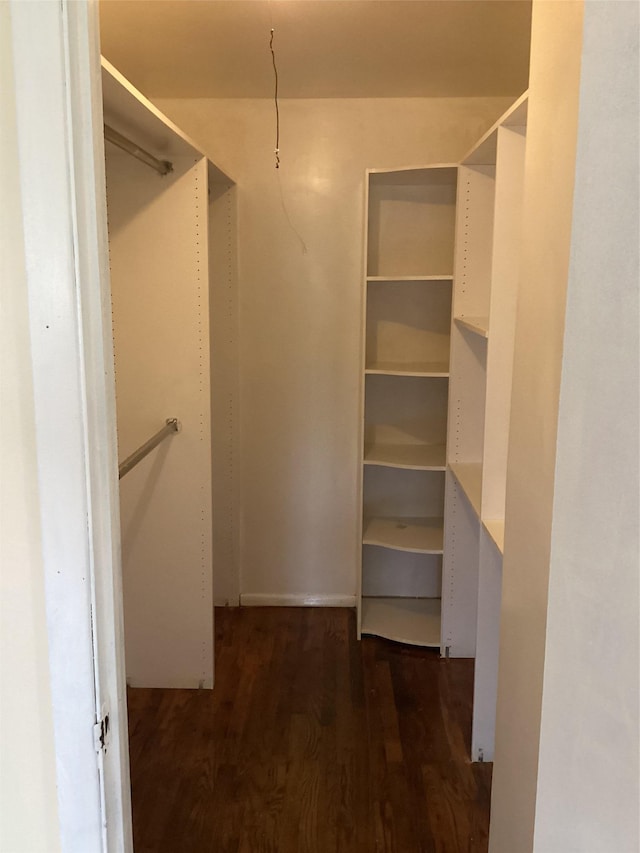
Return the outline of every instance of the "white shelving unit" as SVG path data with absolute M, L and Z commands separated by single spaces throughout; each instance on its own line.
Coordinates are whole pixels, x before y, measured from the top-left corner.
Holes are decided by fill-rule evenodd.
M 367 220 L 362 341 L 362 517 L 358 609 L 358 634 L 374 634 L 407 643 L 437 648 L 448 657 L 476 657 L 472 743 L 473 760 L 493 758 L 503 554 L 505 546 L 505 494 L 515 320 L 527 109 L 526 93 L 485 135 L 457 167 L 442 166 L 367 173 Z
M 472 758 L 489 760 L 493 758 L 503 552 L 505 545 L 505 493 L 526 128 L 527 102 L 526 93 L 499 120 L 459 164 L 367 173 L 365 271 L 362 341 L 362 517 L 358 607 L 358 634 L 374 634 L 402 642 L 439 648 L 443 656 L 476 658 Z
M 367 173 L 367 228 L 363 309 L 362 396 L 362 436 L 363 458 L 361 488 L 362 522 L 359 538 L 362 556 L 358 597 L 358 634 L 372 634 L 411 644 L 441 649 L 442 558 L 444 546 L 444 493 L 453 264 L 457 166 L 439 166 Z
M 107 140 L 125 136 L 131 144 L 127 151 L 108 140 L 105 145 L 119 456 L 123 460 L 173 416 L 182 424 L 180 432 L 164 442 L 121 480 L 120 491 L 127 680 L 131 685 L 153 687 L 213 687 L 213 572 L 227 560 L 227 544 L 233 533 L 229 460 L 235 450 L 226 438 L 236 428 L 227 415 L 230 407 L 210 404 L 234 395 L 234 249 L 234 184 L 195 144 L 106 61 L 102 63 L 102 80 L 105 124 Z M 172 164 L 163 175 L 131 154 L 138 146 L 157 160 Z
M 472 760 L 493 760 L 503 554 L 505 538 L 505 493 L 515 320 L 527 108 L 525 94 L 487 133 L 461 162 L 458 189 L 458 211 L 451 347 L 443 585 L 467 603 L 463 622 L 473 630 L 461 630 L 458 607 L 457 617 L 448 611 L 443 616 L 443 634 L 454 655 L 467 653 L 476 657 L 472 743 Z

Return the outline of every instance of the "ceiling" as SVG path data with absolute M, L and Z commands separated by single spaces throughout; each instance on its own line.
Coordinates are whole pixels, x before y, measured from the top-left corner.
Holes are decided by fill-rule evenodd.
M 530 0 L 100 0 L 102 50 L 106 58 L 150 98 L 272 98 L 274 81 L 269 46 L 270 30 L 273 25 L 281 98 L 517 96 L 527 88 L 531 6 Z

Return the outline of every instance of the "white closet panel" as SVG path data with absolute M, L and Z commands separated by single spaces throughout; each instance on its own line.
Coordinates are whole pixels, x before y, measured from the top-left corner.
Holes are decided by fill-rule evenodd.
M 451 657 L 474 657 L 476 650 L 476 631 L 478 586 L 479 530 L 480 523 L 476 512 L 456 478 L 449 470 L 446 475 L 445 506 L 445 536 L 442 583 L 443 590 L 442 627 L 442 644 L 444 654 Z
M 448 463 L 443 582 L 443 602 L 447 593 L 449 606 L 443 609 L 443 629 L 451 655 L 476 653 L 472 747 L 472 760 L 493 760 L 502 580 L 502 556 L 505 528 L 505 497 L 516 304 L 518 291 L 527 101 L 525 94 L 488 132 L 460 164 L 454 288 L 448 438 Z
M 119 457 L 122 461 L 158 431 L 168 418 L 176 418 L 182 426 L 126 474 L 120 482 L 127 679 L 131 685 L 161 687 L 213 687 L 213 573 L 233 566 L 238 526 L 235 466 L 237 409 L 237 327 L 235 220 L 235 189 L 231 180 L 202 154 L 198 147 L 104 59 L 102 73 L 107 163 L 107 185 L 116 381 Z M 136 157 L 138 148 L 160 161 L 169 161 L 169 172 L 163 175 Z M 125 152 L 113 142 L 114 132 L 125 137 Z M 221 595 L 233 597 L 226 586 Z
M 171 417 L 179 419 L 182 431 L 168 438 L 120 481 L 127 669 L 128 682 L 137 686 L 192 687 L 213 685 L 213 638 L 211 500 L 211 474 L 207 198 L 207 161 L 190 157 L 173 158 L 174 172 L 162 177 L 126 153 L 107 146 L 107 179 L 116 374 L 119 456 L 124 459 Z
M 240 497 L 239 483 L 240 463 L 239 457 L 240 423 L 238 358 L 239 351 L 236 225 L 236 188 L 231 182 L 222 179 L 209 163 L 209 246 L 211 369 L 211 404 L 213 535 L 213 596 L 215 606 L 238 605 L 240 598 Z

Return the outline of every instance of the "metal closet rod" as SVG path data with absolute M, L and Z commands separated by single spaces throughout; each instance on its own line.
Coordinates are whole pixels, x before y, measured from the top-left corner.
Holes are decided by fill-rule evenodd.
M 160 160 L 109 126 L 105 124 L 104 129 L 105 140 L 118 147 L 155 170 L 161 175 L 165 175 L 173 171 L 173 165 L 170 161 Z
M 167 436 L 180 430 L 180 424 L 177 418 L 166 419 L 165 426 L 161 429 L 119 465 L 119 480 L 134 467 L 158 445 Z

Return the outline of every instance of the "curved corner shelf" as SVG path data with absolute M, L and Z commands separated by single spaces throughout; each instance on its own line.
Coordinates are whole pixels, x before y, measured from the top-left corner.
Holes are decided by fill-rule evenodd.
M 446 467 L 446 448 L 445 444 L 437 445 L 419 445 L 409 444 L 395 445 L 373 444 L 365 450 L 363 464 L 416 470 L 435 471 L 444 471 Z
M 370 597 L 362 597 L 362 633 L 382 637 L 402 643 L 427 647 L 440 647 L 441 620 L 441 599 Z
M 363 544 L 383 547 L 401 551 L 423 554 L 443 554 L 444 524 L 443 518 L 375 517 L 366 520 L 364 527 Z
M 365 374 L 370 375 L 387 375 L 444 378 L 449 377 L 449 365 L 445 362 L 413 362 L 404 364 L 393 362 L 375 362 L 365 367 Z
M 487 340 L 489 336 L 489 316 L 475 316 L 463 317 L 454 317 L 454 322 L 459 326 Z

